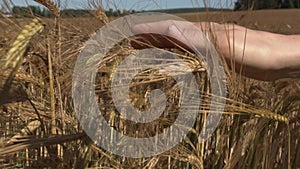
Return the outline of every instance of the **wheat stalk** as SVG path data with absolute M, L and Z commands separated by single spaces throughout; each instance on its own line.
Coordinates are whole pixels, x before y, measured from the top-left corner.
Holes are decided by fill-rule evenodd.
M 36 18 L 32 20 L 30 24 L 26 25 L 21 32 L 17 37 L 16 40 L 12 43 L 11 47 L 8 52 L 4 58 L 2 63 L 4 63 L 4 69 L 6 69 L 9 67 L 14 68 L 23 58 L 23 56 L 29 43 L 32 38 L 36 33 L 41 31 L 44 27 L 40 19 Z
M 15 101 L 23 100 L 24 99 L 16 98 L 16 96 L 21 96 L 26 97 L 26 95 L 24 95 L 24 91 L 20 87 L 16 87 L 16 85 L 14 89 L 11 89 L 12 84 L 15 77 L 21 64 L 28 45 L 33 36 L 44 28 L 43 24 L 42 23 L 39 19 L 35 18 L 30 24 L 26 25 L 16 39 L 12 44 L 6 55 L 2 58 L 2 62 L 0 64 L 2 68 L 3 66 L 4 77 L 6 72 L 8 75 L 2 88 L 1 95 L 3 96 L 0 98 L 4 100 L 0 101 L 4 103 Z M 20 95 L 15 93 L 15 92 L 20 93 Z M 4 96 L 8 99 L 3 98 Z M 8 71 L 11 73 L 7 73 Z
M 60 10 L 57 4 L 56 4 L 51 0 L 34 0 L 34 1 L 43 5 L 49 9 L 54 16 L 58 17 L 60 14 Z

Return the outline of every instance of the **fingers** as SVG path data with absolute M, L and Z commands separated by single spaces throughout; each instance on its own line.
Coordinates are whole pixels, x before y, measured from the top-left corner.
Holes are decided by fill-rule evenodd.
M 205 47 L 205 43 L 207 40 L 207 39 L 204 35 L 201 30 L 194 26 L 194 25 L 182 28 L 181 28 L 176 25 L 171 25 L 169 28 L 169 35 L 174 38 L 176 39 L 190 48 L 196 50 L 200 50 Z
M 167 35 L 169 31 L 169 27 L 172 25 L 176 25 L 179 28 L 188 27 L 186 26 L 193 25 L 193 23 L 185 21 L 167 20 L 168 21 L 153 22 L 151 23 L 139 24 L 132 27 L 132 32 L 135 34 L 144 34 L 149 33 L 158 34 Z
M 151 23 L 143 24 L 136 25 L 132 27 L 132 32 L 136 35 L 132 41 L 131 40 L 131 45 L 135 48 L 139 49 L 152 47 L 165 48 L 175 48 L 184 49 L 190 51 L 191 51 L 190 47 L 188 47 L 187 42 L 187 38 L 191 38 L 189 37 L 185 38 L 183 35 L 184 32 L 188 32 L 187 30 L 194 28 L 195 31 L 196 29 L 193 23 L 185 21 L 179 21 L 167 20 L 169 21 L 164 21 Z

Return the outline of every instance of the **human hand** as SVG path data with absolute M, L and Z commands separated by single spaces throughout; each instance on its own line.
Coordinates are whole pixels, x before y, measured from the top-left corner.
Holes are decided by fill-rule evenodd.
M 298 48 L 300 43 L 300 35 L 283 35 L 257 30 L 253 30 L 233 24 L 227 24 L 209 23 L 201 22 L 195 23 L 184 21 L 179 21 L 170 20 L 166 21 L 143 24 L 139 24 L 132 27 L 132 32 L 138 37 L 133 41 L 131 43 L 134 48 L 139 49 L 152 47 L 165 48 L 177 48 L 194 52 L 201 53 L 206 59 L 209 55 L 208 50 L 210 50 L 210 46 L 213 45 L 217 48 L 219 53 L 227 61 L 228 65 L 238 73 L 253 78 L 260 80 L 272 81 L 277 79 L 289 77 L 299 77 L 299 55 L 300 57 Z M 211 38 L 211 44 L 209 43 Z
M 136 35 L 136 39 L 131 42 L 133 47 L 139 49 L 152 47 L 165 48 L 178 48 L 183 50 L 194 51 L 201 51 L 205 49 L 208 44 L 208 40 L 204 32 L 199 29 L 200 26 L 206 26 L 211 23 L 201 23 L 203 24 L 189 22 L 187 21 L 181 21 L 169 20 L 167 21 L 163 21 L 150 23 L 140 24 L 133 26 L 132 29 L 133 33 Z

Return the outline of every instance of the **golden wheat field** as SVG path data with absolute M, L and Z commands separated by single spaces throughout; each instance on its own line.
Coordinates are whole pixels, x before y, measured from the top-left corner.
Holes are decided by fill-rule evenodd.
M 54 18 L 0 18 L 0 25 L 0 156 L 0 168 L 122 168 L 160 168 L 177 169 L 206 168 L 223 169 L 248 168 L 263 169 L 276 168 L 281 169 L 285 168 L 294 169 L 300 168 L 300 79 L 284 79 L 271 82 L 265 82 L 243 77 L 226 67 L 227 82 L 226 97 L 220 99 L 227 103 L 223 112 L 216 112 L 223 114 L 222 119 L 210 138 L 204 141 L 199 138 L 200 132 L 207 120 L 207 103 L 211 100 L 209 80 L 203 69 L 194 72 L 201 87 L 203 103 L 200 107 L 196 122 L 190 132 L 178 145 L 163 153 L 151 157 L 139 158 L 133 158 L 118 156 L 96 145 L 86 134 L 77 118 L 72 99 L 72 75 L 76 59 L 85 41 L 89 39 L 91 34 L 115 18 L 108 18 L 99 8 L 94 18 L 60 18 L 56 6 L 48 3 L 49 10 L 54 14 Z M 95 89 L 101 109 L 102 114 L 111 126 L 133 137 L 137 136 L 144 137 L 152 135 L 173 123 L 177 115 L 178 89 L 173 80 L 155 70 L 140 73 L 132 82 L 130 92 L 132 105 L 140 109 L 147 109 L 148 102 L 145 95 L 150 89 L 161 87 L 166 92 L 169 112 L 174 113 L 169 120 L 161 119 L 157 123 L 142 127 L 122 119 L 113 104 L 110 88 L 110 84 L 115 68 L 119 62 L 135 50 L 125 41 L 115 46 L 107 55 L 99 67 Z M 285 34 L 300 34 L 300 10 L 264 10 L 254 11 L 185 13 L 176 15 L 190 21 L 210 21 L 222 23 L 233 23 L 255 29 Z M 174 53 L 192 67 L 201 67 L 201 63 L 193 54 L 177 50 L 169 50 L 168 52 Z M 38 1 L 43 3 L 52 1 Z

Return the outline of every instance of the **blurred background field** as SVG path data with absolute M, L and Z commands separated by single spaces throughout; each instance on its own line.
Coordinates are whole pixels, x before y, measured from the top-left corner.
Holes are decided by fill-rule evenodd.
M 87 1 L 93 7 L 88 17 L 61 17 L 59 5 L 59 1 L 45 0 L 37 0 L 50 10 L 52 16 L 48 18 L 42 17 L 33 21 L 38 16 L 30 15 L 26 18 L 13 16 L 0 18 L 0 143 L 0 168 L 187 168 L 266 168 L 300 168 L 300 79 L 284 79 L 273 82 L 263 82 L 244 77 L 226 68 L 228 89 L 227 93 L 226 104 L 222 119 L 213 135 L 206 142 L 198 138 L 201 130 L 206 121 L 206 106 L 200 107 L 196 124 L 184 141 L 169 151 L 153 157 L 140 159 L 127 158 L 114 155 L 102 149 L 95 144 L 86 136 L 77 119 L 72 102 L 71 88 L 73 68 L 77 57 L 83 45 L 95 31 L 120 16 L 108 16 L 103 7 L 103 2 L 99 0 Z M 208 7 L 206 12 L 178 13 L 173 14 L 190 21 L 211 21 L 221 23 L 232 23 L 245 26 L 252 29 L 262 30 L 284 34 L 300 34 L 300 9 L 266 9 L 254 10 L 250 4 L 249 9 L 239 10 L 226 10 L 210 11 Z M 96 85 L 97 92 L 100 104 L 107 106 L 102 113 L 113 127 L 128 133 L 134 132 L 135 128 L 124 129 L 124 125 L 117 112 L 110 101 L 109 83 L 115 67 L 134 49 L 127 44 L 120 44 L 106 56 L 107 60 L 99 70 L 99 80 Z M 144 97 L 145 91 L 143 85 L 157 85 L 162 83 L 149 83 L 145 80 L 138 83 L 134 81 L 131 94 L 141 99 L 131 103 L 137 107 L 147 107 L 147 101 Z M 204 92 L 203 101 L 209 101 L 210 88 L 208 84 L 209 79 L 199 71 L 195 73 L 198 77 L 199 82 Z M 167 50 L 186 60 L 195 68 L 201 61 L 194 60 L 195 56 L 182 51 Z M 173 98 L 176 90 L 164 76 L 165 80 L 163 85 L 170 94 Z M 146 77 L 154 78 L 156 74 L 149 72 Z M 29 41 L 21 40 L 21 36 L 27 37 Z M 259 1 L 248 1 L 254 4 Z M 113 9 L 119 4 L 114 4 Z M 145 129 L 145 133 L 150 132 Z
M 299 22 L 300 14 L 299 9 L 267 9 L 269 10 L 247 11 L 218 11 L 191 13 L 176 13 L 175 15 L 183 18 L 189 21 L 195 22 L 202 21 L 209 21 L 221 23 L 226 22 L 232 22 L 249 28 L 267 31 L 284 34 L 299 34 L 300 30 L 300 26 Z M 83 35 L 88 36 L 101 27 L 103 23 L 98 21 L 97 18 L 92 17 L 78 18 L 63 18 L 63 26 L 68 28 L 72 30 L 72 28 L 81 31 Z M 0 35 L 2 41 L 2 45 L 4 45 L 5 40 L 11 39 L 17 35 L 20 28 L 25 25 L 32 20 L 28 18 L 16 19 L 12 18 L 6 19 L 2 18 L 0 23 L 1 25 L 0 29 L 1 31 Z M 42 19 L 48 26 L 53 25 L 54 20 L 49 18 Z M 111 21 L 117 17 L 110 17 Z M 163 10 L 160 12 L 164 12 Z

